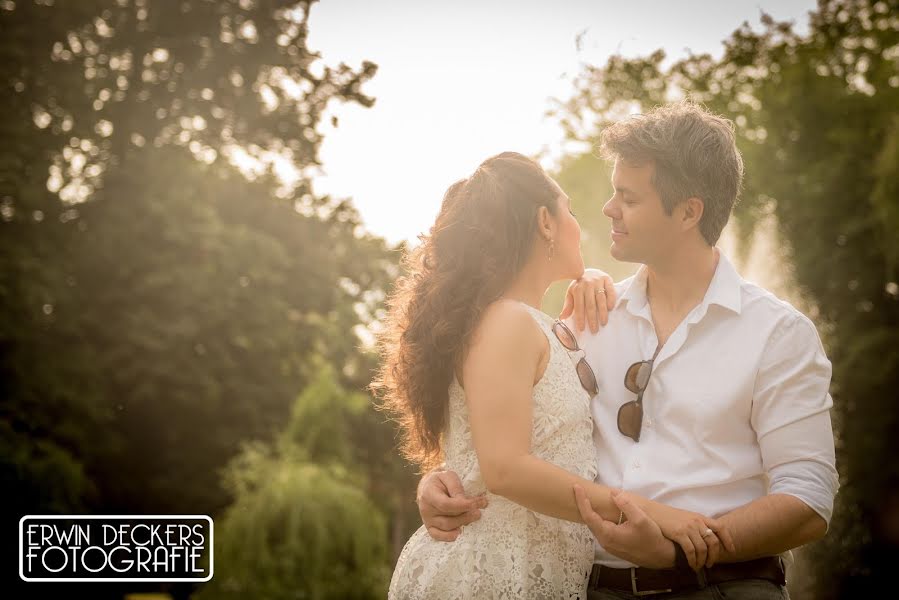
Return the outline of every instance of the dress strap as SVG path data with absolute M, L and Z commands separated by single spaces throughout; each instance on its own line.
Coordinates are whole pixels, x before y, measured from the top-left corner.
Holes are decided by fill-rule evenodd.
M 523 302 L 519 303 L 526 308 L 535 319 L 540 324 L 546 328 L 550 328 L 554 321 L 550 316 L 541 310 L 533 307 Z
M 561 344 L 551 329 L 555 321 L 551 316 L 540 310 L 522 302 L 521 304 L 525 307 L 534 319 L 541 330 L 548 339 L 551 349 L 558 344 L 561 348 Z

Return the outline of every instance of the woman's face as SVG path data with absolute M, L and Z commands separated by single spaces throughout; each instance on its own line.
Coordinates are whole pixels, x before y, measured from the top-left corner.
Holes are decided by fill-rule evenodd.
M 585 268 L 580 246 L 580 226 L 571 210 L 570 199 L 558 185 L 555 181 L 550 178 L 551 185 L 558 191 L 556 215 L 550 215 L 555 220 L 556 230 L 554 237 L 554 253 L 552 264 L 557 270 L 556 275 L 558 279 L 576 279 L 582 276 Z

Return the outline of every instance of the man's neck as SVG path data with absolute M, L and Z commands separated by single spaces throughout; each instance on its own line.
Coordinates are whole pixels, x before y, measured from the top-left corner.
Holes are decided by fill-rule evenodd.
M 717 268 L 719 253 L 716 248 L 703 245 L 701 248 L 687 249 L 669 256 L 659 264 L 647 265 L 648 272 L 646 294 L 654 311 L 662 311 L 668 314 L 684 314 L 701 302 L 705 295 Z

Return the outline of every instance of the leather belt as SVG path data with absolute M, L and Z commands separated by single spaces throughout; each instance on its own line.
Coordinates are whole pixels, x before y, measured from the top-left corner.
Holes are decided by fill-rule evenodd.
M 687 569 L 612 568 L 594 564 L 587 588 L 594 591 L 604 588 L 629 592 L 638 596 L 693 590 L 720 583 L 744 579 L 765 579 L 780 585 L 785 585 L 785 570 L 782 558 L 778 556 L 772 556 L 736 563 L 719 563 L 710 568 L 704 568 L 697 572 Z

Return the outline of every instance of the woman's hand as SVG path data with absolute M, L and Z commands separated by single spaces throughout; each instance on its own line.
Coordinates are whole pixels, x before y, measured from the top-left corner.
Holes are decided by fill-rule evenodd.
M 718 520 L 694 512 L 682 510 L 658 503 L 653 502 L 647 511 L 659 527 L 665 537 L 680 545 L 683 549 L 691 568 L 698 571 L 702 566 L 711 567 L 718 560 L 721 550 L 721 543 L 730 552 L 735 552 L 734 542 L 728 529 Z
M 608 313 L 614 308 L 617 298 L 613 280 L 609 275 L 597 269 L 587 269 L 579 279 L 572 281 L 567 291 L 562 311 L 558 317 L 563 320 L 567 318 L 573 313 L 577 332 L 583 331 L 586 319 L 593 334 L 597 332 L 600 324 L 604 326 L 608 323 Z

